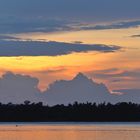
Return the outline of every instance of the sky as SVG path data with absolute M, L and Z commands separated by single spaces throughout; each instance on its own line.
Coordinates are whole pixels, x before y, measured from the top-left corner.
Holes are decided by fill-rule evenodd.
M 0 75 L 2 78 L 5 73 L 10 72 L 15 74 L 26 75 L 36 78 L 38 81 L 37 85 L 38 90 L 45 91 L 49 86 L 49 85 L 57 80 L 71 80 L 77 73 L 81 72 L 99 83 L 104 83 L 110 91 L 114 90 L 119 91 L 126 89 L 134 90 L 139 89 L 140 83 L 140 7 L 139 9 L 140 1 L 138 0 L 75 0 L 9 0 L 0 0 Z

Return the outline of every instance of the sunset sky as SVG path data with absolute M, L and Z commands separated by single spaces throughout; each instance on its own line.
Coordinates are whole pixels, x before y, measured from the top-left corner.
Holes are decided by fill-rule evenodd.
M 8 71 L 18 74 L 29 75 L 39 79 L 39 83 L 38 87 L 42 90 L 45 90 L 49 84 L 57 80 L 64 79 L 72 79 L 77 73 L 81 72 L 96 81 L 105 83 L 110 90 L 125 89 L 129 88 L 136 89 L 140 87 L 140 10 L 139 6 L 140 2 L 139 0 L 0 0 L 0 74 L 1 76 Z

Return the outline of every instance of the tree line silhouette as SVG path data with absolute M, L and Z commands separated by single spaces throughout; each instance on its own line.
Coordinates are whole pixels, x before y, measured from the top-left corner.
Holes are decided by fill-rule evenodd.
M 100 122 L 123 122 L 140 121 L 140 104 L 131 103 L 131 102 L 128 103 L 124 102 L 115 104 L 105 103 L 98 104 L 94 103 L 80 103 L 76 102 L 72 104 L 66 105 L 59 105 L 51 106 L 45 105 L 44 106 L 42 102 L 36 103 L 30 103 L 30 101 L 25 101 L 24 104 L 14 104 L 10 103 L 6 104 L 1 104 L 0 102 L 0 121 L 3 122 L 71 122 Z

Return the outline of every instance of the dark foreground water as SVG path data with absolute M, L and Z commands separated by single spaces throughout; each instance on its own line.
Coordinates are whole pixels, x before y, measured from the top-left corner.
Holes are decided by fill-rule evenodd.
M 8 123 L 1 123 L 0 126 L 0 140 L 140 140 L 140 123 Z

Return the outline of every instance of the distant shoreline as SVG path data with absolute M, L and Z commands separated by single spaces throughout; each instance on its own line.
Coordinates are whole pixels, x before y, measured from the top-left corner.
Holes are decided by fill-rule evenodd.
M 104 123 L 107 122 L 140 122 L 140 106 L 139 104 L 129 103 L 131 102 L 127 103 L 124 102 L 115 104 L 105 103 L 100 104 L 92 103 L 81 103 L 75 102 L 74 104 L 70 104 L 66 106 L 62 104 L 63 105 L 48 106 L 44 106 L 41 102 L 39 103 L 31 103 L 27 101 L 23 104 L 18 105 L 10 104 L 0 104 L 0 122 L 35 122 L 33 123 L 40 122 L 44 122 L 49 123 L 54 122 L 52 123 L 67 122 L 73 122 L 78 123 L 83 122 L 91 123 L 91 122 L 95 123 L 100 122 Z

